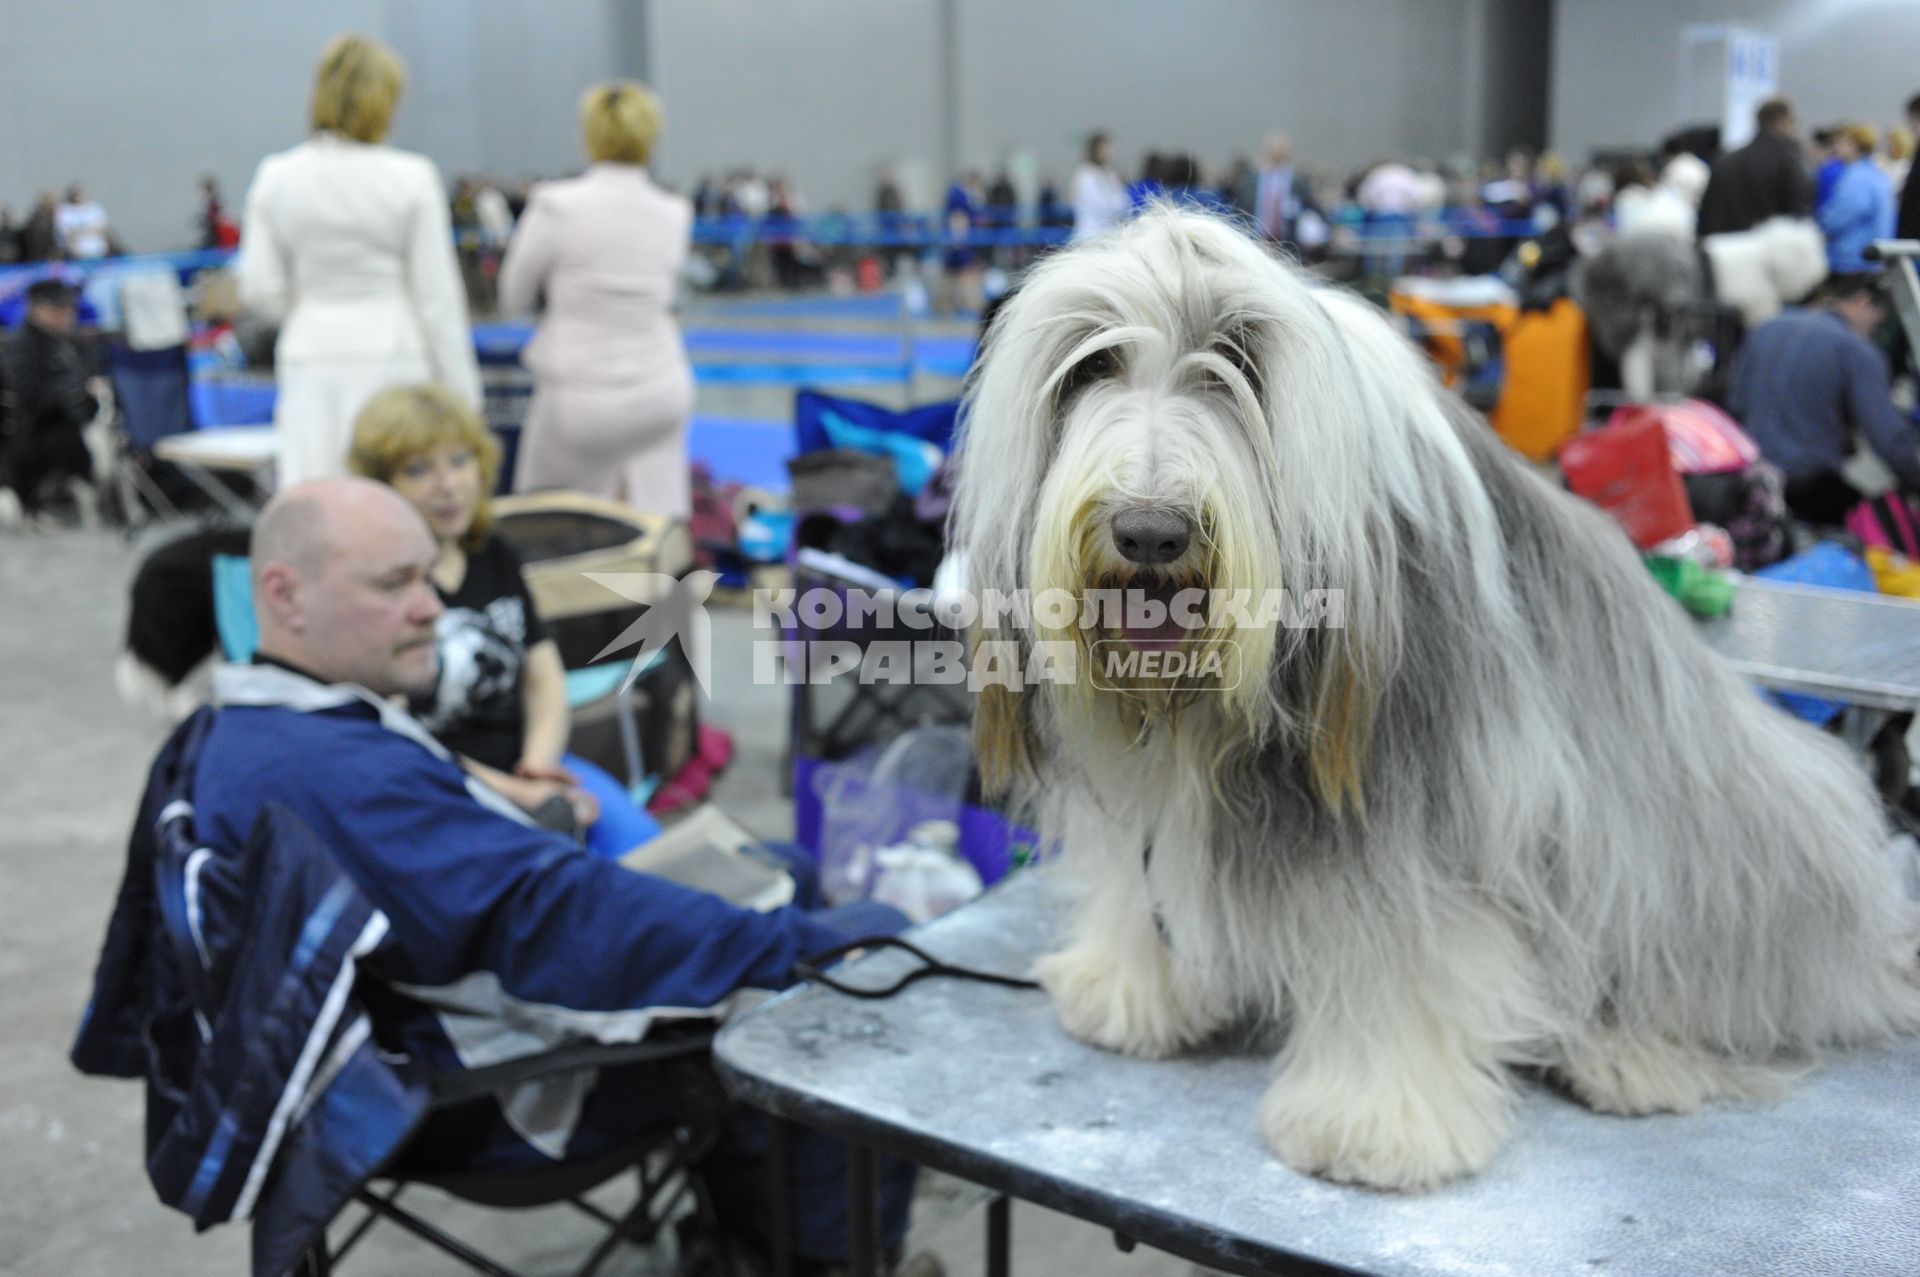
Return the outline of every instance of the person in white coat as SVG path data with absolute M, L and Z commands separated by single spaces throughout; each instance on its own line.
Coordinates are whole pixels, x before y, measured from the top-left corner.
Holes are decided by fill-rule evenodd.
M 1074 222 L 1070 240 L 1077 242 L 1096 236 L 1125 220 L 1131 210 L 1130 199 L 1125 185 L 1111 164 L 1111 142 L 1106 132 L 1095 132 L 1088 140 L 1085 157 L 1076 170 L 1073 181 L 1073 206 Z
M 693 375 L 672 307 L 678 275 L 689 250 L 693 211 L 689 200 L 655 186 L 644 166 L 662 127 L 660 103 L 643 85 L 628 81 L 595 86 L 582 97 L 581 119 L 590 166 L 581 177 L 535 185 L 498 273 L 501 312 L 527 313 L 544 303 L 535 334 L 521 356 L 535 379 L 515 474 L 515 489 L 565 488 L 624 502 L 644 512 L 685 518 L 691 505 L 687 435 L 694 397 Z
M 276 350 L 278 481 L 282 488 L 317 477 L 345 474 L 354 421 L 362 406 L 388 385 L 426 381 L 442 385 L 478 409 L 482 391 L 464 292 L 451 235 L 449 206 L 442 180 L 431 160 L 381 144 L 404 85 L 404 69 L 396 53 L 370 38 L 348 33 L 329 43 L 319 62 L 311 109 L 312 137 L 261 162 L 247 196 L 236 279 L 243 306 L 281 324 Z

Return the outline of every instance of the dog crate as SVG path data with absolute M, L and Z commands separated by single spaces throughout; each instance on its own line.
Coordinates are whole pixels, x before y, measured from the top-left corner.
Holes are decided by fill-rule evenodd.
M 496 530 L 519 554 L 533 602 L 555 641 L 567 671 L 573 718 L 571 750 L 636 786 L 645 777 L 665 778 L 675 775 L 697 749 L 699 724 L 691 663 L 676 643 L 662 651 L 631 687 L 622 690 L 628 665 L 638 652 L 610 653 L 600 666 L 594 662 L 692 565 L 692 544 L 683 521 L 642 513 L 620 503 L 569 492 L 545 492 L 501 498 L 493 503 Z M 654 575 L 654 591 L 615 591 L 592 577 L 599 574 Z

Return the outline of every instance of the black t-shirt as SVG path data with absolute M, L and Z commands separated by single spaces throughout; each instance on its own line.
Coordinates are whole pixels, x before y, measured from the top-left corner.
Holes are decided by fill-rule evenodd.
M 528 650 L 549 637 L 528 593 L 518 556 L 502 538 L 492 536 L 480 551 L 469 553 L 465 576 L 457 591 L 439 591 L 446 609 L 438 625 L 440 673 L 434 694 L 415 703 L 415 715 L 452 751 L 508 773 L 520 761 L 525 719 L 521 682 Z

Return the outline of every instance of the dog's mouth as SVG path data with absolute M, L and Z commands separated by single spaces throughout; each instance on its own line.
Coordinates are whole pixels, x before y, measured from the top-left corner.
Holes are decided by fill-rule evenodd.
M 1112 586 L 1120 597 L 1119 625 L 1108 624 L 1109 632 L 1140 651 L 1169 651 L 1206 631 L 1205 604 L 1197 582 L 1150 572 L 1137 573 Z

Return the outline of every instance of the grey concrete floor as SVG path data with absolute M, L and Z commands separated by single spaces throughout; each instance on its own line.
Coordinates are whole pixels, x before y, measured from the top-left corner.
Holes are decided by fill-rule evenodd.
M 112 531 L 21 532 L 0 530 L 0 943 L 0 1274 L 28 1277 L 181 1277 L 248 1272 L 246 1229 L 230 1225 L 196 1237 L 186 1218 L 158 1205 L 141 1166 L 143 1091 L 137 1083 L 82 1078 L 66 1061 L 122 868 L 126 836 L 150 758 L 165 734 L 165 724 L 119 700 L 110 673 L 124 627 L 126 587 L 137 561 L 136 549 Z M 751 829 L 773 838 L 791 832 L 791 809 L 778 791 L 784 710 L 780 690 L 722 677 L 708 714 L 735 736 L 737 755 L 715 799 Z M 422 1212 L 530 1275 L 568 1272 L 596 1238 L 583 1219 L 565 1208 L 519 1214 L 482 1211 L 421 1191 Z M 1047 1277 L 1172 1277 L 1190 1266 L 1144 1250 L 1122 1256 L 1104 1230 L 1024 1205 L 1014 1215 L 1015 1271 Z M 982 1271 L 983 1195 L 958 1181 L 929 1175 L 922 1184 L 911 1245 L 941 1254 L 955 1275 Z M 466 1271 L 392 1226 L 380 1226 L 343 1268 L 350 1275 L 398 1277 Z M 777 418 L 788 412 L 786 393 L 740 390 L 701 405 L 704 412 Z M 716 622 L 716 669 L 743 668 L 752 634 L 745 613 L 721 613 Z M 605 1271 L 627 1277 L 668 1271 L 669 1257 L 630 1248 Z

